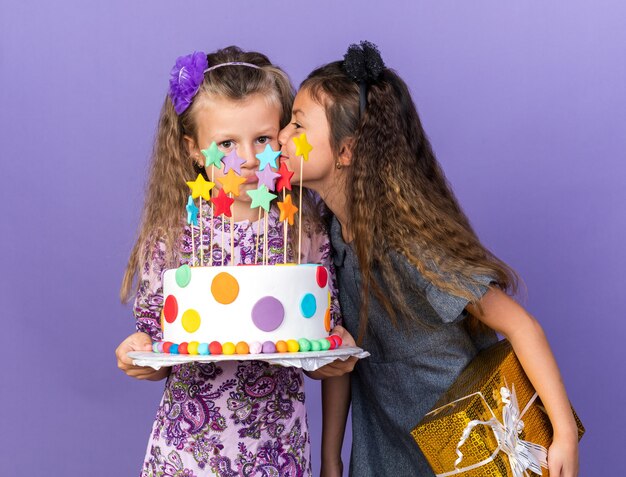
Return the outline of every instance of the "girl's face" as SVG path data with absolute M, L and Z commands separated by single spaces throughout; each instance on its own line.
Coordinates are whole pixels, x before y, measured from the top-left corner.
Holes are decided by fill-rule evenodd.
M 200 150 L 207 149 L 213 141 L 225 155 L 235 150 L 240 157 L 245 160 L 241 167 L 241 176 L 247 181 L 239 187 L 239 196 L 234 196 L 235 201 L 232 207 L 234 220 L 256 220 L 258 211 L 249 207 L 251 199 L 246 192 L 258 188 L 258 179 L 255 173 L 258 169 L 259 162 L 255 155 L 261 153 L 268 143 L 275 151 L 279 149 L 278 138 L 281 109 L 279 105 L 270 103 L 265 95 L 255 94 L 240 101 L 235 101 L 218 97 L 202 97 L 194 114 L 197 128 L 197 142 L 189 136 L 184 136 L 189 150 L 196 163 L 205 159 Z M 207 176 L 215 183 L 215 196 L 222 185 L 218 178 L 225 177 L 223 164 L 220 169 L 213 167 L 206 167 Z
M 333 181 L 336 174 L 335 159 L 330 143 L 330 130 L 324 107 L 314 100 L 306 90 L 302 90 L 296 95 L 292 111 L 292 117 L 290 123 L 280 131 L 279 140 L 282 146 L 281 153 L 281 161 L 285 162 L 290 170 L 294 171 L 293 182 L 298 184 L 301 180 L 303 185 L 314 190 L 324 197 L 328 187 Z M 301 171 L 301 159 L 296 154 L 296 145 L 293 140 L 305 133 L 308 142 L 312 147 L 308 161 L 303 161 Z

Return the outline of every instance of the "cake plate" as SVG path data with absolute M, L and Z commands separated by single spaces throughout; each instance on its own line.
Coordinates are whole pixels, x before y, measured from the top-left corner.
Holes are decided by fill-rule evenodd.
M 341 347 L 333 350 L 314 352 L 293 352 L 260 354 L 232 355 L 203 355 L 171 354 L 148 352 L 129 352 L 128 356 L 133 359 L 133 364 L 137 366 L 149 366 L 156 370 L 166 367 L 193 362 L 244 361 L 255 360 L 268 362 L 272 364 L 301 368 L 306 371 L 313 371 L 338 359 L 343 361 L 353 356 L 359 359 L 367 357 L 369 353 L 358 347 Z

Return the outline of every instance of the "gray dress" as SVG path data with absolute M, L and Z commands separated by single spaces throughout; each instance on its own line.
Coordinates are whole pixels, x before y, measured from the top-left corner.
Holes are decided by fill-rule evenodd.
M 413 287 L 407 286 L 405 291 L 406 301 L 430 326 L 405 322 L 395 329 L 383 306 L 372 295 L 368 311 L 368 326 L 361 346 L 372 355 L 358 362 L 351 376 L 352 398 L 352 451 L 349 474 L 356 477 L 377 476 L 434 476 L 433 472 L 410 434 L 412 429 L 432 407 L 442 393 L 446 391 L 478 351 L 496 342 L 498 338 L 493 331 L 469 332 L 463 322 L 467 300 L 444 292 L 429 282 L 399 254 L 391 254 L 395 267 L 413 283 Z M 334 218 L 331 230 L 331 236 L 344 326 L 356 338 L 358 333 L 361 278 L 357 258 L 352 247 L 343 241 L 339 222 Z M 483 285 L 473 290 L 476 296 L 482 296 L 492 280 L 488 277 L 477 277 Z

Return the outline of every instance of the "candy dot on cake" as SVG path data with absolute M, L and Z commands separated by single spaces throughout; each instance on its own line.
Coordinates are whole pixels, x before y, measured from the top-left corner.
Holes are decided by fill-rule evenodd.
M 331 326 L 331 316 L 330 309 L 329 307 L 326 311 L 324 321 L 325 330 L 328 332 L 330 332 Z
M 184 264 L 177 269 L 175 273 L 175 279 L 178 286 L 182 288 L 186 287 L 190 283 L 191 279 L 191 269 L 188 264 Z
M 320 344 L 319 341 L 315 340 L 311 340 L 311 351 L 317 352 L 321 350 Z
M 172 342 L 164 342 L 162 348 L 162 352 L 165 353 L 169 353 L 172 345 Z
M 318 340 L 318 341 L 320 345 L 320 349 L 323 351 L 330 349 L 331 345 L 329 341 L 327 339 L 323 338 L 321 339 Z
M 328 341 L 329 345 L 329 349 L 331 349 L 331 350 L 336 348 L 336 341 L 334 340 L 329 336 L 330 337 L 323 338 Z
M 241 341 L 236 344 L 235 349 L 236 354 L 242 355 L 244 354 L 248 354 L 250 350 L 248 343 Z
M 210 354 L 209 345 L 206 343 L 199 343 L 197 348 L 199 356 L 200 355 L 208 355 Z
M 319 287 L 322 288 L 326 287 L 328 278 L 328 273 L 325 267 L 322 266 L 318 266 L 316 270 L 316 280 Z
M 276 351 L 279 353 L 283 353 L 287 352 L 288 348 L 288 347 L 286 342 L 282 340 L 278 340 L 276 343 Z
M 225 355 L 231 355 L 235 354 L 236 349 L 235 345 L 231 342 L 225 342 L 222 346 L 222 353 Z
M 188 351 L 188 343 L 186 342 L 182 342 L 184 343 L 180 343 L 178 349 L 179 354 L 189 354 Z
M 235 301 L 239 293 L 239 285 L 236 279 L 230 274 L 226 272 L 221 272 L 214 277 L 211 284 L 211 292 L 215 300 L 219 303 L 227 305 Z
M 163 311 L 163 315 L 168 323 L 172 323 L 175 321 L 178 314 L 178 304 L 176 298 L 172 295 L 168 295 L 165 300 Z
M 300 303 L 300 310 L 302 315 L 306 318 L 311 318 L 315 314 L 317 307 L 316 301 L 314 295 L 310 293 L 306 293 L 303 297 Z
M 341 347 L 342 343 L 342 340 L 340 336 L 338 335 L 332 335 L 328 338 L 331 338 L 334 342 L 335 340 L 336 345 L 335 347 L 337 348 Z
M 291 340 L 287 340 L 287 350 L 290 352 L 298 352 L 300 348 L 299 345 L 298 341 L 297 341 L 293 339 L 289 339 Z
M 311 350 L 311 343 L 308 339 L 304 338 L 300 338 L 302 339 L 298 340 L 299 348 L 301 352 L 307 352 Z
M 222 354 L 222 344 L 216 341 L 214 341 L 209 344 L 209 351 L 211 355 L 217 355 Z
M 188 354 L 191 355 L 198 355 L 199 353 L 198 349 L 199 347 L 199 343 L 196 341 L 192 341 L 188 343 Z
M 271 341 L 267 341 L 263 343 L 262 348 L 262 353 L 267 354 L 271 354 L 276 352 L 276 348 L 275 344 Z
M 183 314 L 181 319 L 183 328 L 189 333 L 193 333 L 199 329 L 201 322 L 200 315 L 196 310 L 192 309 L 187 309 Z
M 252 320 L 255 326 L 262 331 L 269 332 L 276 330 L 282 323 L 285 315 L 283 306 L 281 302 L 275 298 L 270 296 L 266 296 L 258 300 L 253 307 L 251 314 Z
M 258 354 L 262 353 L 262 345 L 259 341 L 254 341 L 249 344 L 249 350 L 250 354 Z
M 171 344 L 169 351 L 170 354 L 178 354 L 179 352 L 179 345 L 177 344 Z

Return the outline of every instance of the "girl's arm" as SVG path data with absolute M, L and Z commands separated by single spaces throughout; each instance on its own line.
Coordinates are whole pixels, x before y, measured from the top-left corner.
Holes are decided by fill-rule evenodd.
M 343 473 L 343 465 L 341 455 L 347 417 L 350 404 L 350 378 L 348 373 L 342 376 L 329 378 L 322 380 L 322 460 L 320 477 L 341 477 Z
M 471 304 L 467 306 L 467 310 L 485 324 L 508 339 L 512 346 L 523 368 L 545 407 L 554 430 L 554 437 L 548 453 L 548 463 L 550 476 L 575 477 L 578 473 L 578 430 L 558 367 L 544 333 L 538 322 L 531 316 L 514 300 L 499 289 L 491 288 L 480 300 L 481 313 L 478 306 Z
M 133 308 L 136 321 L 136 333 L 132 334 L 122 341 L 116 350 L 116 355 L 118 367 L 129 376 L 139 379 L 157 381 L 169 376 L 171 368 L 167 367 L 156 370 L 150 367 L 142 367 L 133 365 L 131 360 L 126 354 L 131 351 L 152 351 L 152 340 L 161 340 L 162 332 L 160 324 L 160 317 L 163 305 L 162 281 L 161 277 L 165 266 L 165 245 L 159 241 L 153 247 L 150 256 L 141 269 L 139 280 L 139 285 Z

